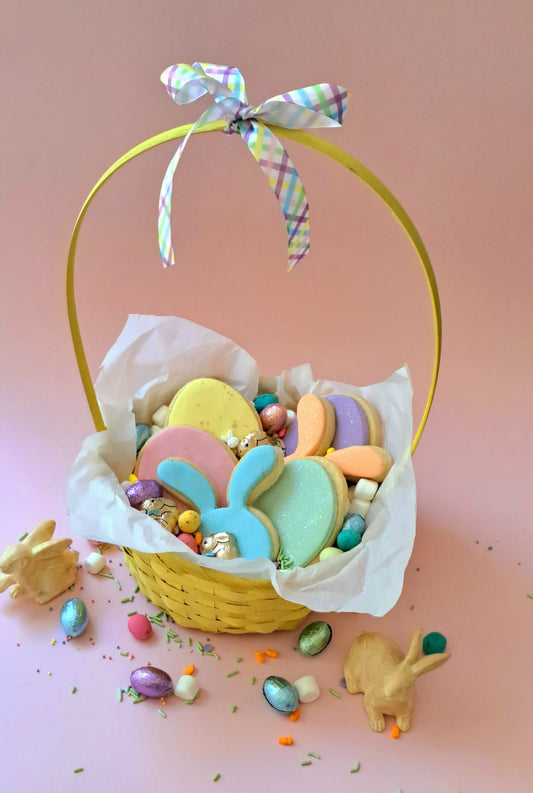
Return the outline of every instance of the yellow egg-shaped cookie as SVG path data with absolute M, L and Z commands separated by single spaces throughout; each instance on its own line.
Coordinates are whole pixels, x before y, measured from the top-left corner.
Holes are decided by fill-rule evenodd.
M 218 439 L 228 437 L 228 432 L 240 440 L 249 434 L 261 429 L 261 421 L 252 404 L 245 399 L 240 393 L 222 381 L 211 378 L 199 378 L 189 382 L 178 391 L 170 404 L 167 419 L 167 426 L 188 426 L 195 427 L 208 433 Z

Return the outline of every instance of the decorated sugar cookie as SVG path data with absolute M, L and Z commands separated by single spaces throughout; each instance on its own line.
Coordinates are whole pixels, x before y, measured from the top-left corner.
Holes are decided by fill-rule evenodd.
M 199 378 L 189 382 L 178 391 L 170 404 L 167 419 L 167 426 L 183 425 L 197 428 L 208 433 L 218 440 L 231 431 L 234 436 L 240 440 L 256 430 L 262 430 L 260 419 L 252 403 L 248 402 L 240 393 L 222 381 L 211 378 Z
M 347 487 L 344 478 L 336 467 L 325 458 L 310 457 L 294 459 L 286 463 L 281 476 L 269 489 L 253 503 L 270 518 L 278 533 L 281 547 L 280 557 L 284 566 L 305 566 L 315 559 L 323 548 L 333 543 L 343 520 L 347 495 Z
M 369 433 L 368 420 L 364 410 L 360 403 L 350 395 L 342 394 L 334 394 L 324 397 L 333 406 L 335 411 L 335 433 L 330 445 L 337 450 L 351 446 L 361 446 L 369 443 Z
M 382 483 L 393 464 L 392 456 L 382 447 L 368 446 L 354 446 L 338 450 L 327 455 L 327 459 L 338 467 L 347 479 L 353 481 L 363 478 Z
M 383 441 L 382 430 L 382 424 L 380 416 L 376 408 L 367 400 L 361 396 L 356 394 L 351 394 L 352 398 L 361 406 L 365 413 L 368 424 L 368 439 L 367 444 L 375 446 L 381 446 Z
M 248 559 L 264 558 L 275 559 L 279 550 L 279 539 L 271 520 L 261 511 L 249 505 L 275 482 L 283 470 L 283 455 L 279 449 L 269 445 L 252 448 L 236 466 L 230 479 L 227 492 L 228 507 L 217 508 L 216 496 L 211 482 L 202 472 L 186 461 L 173 459 L 164 461 L 158 465 L 157 475 L 163 486 L 195 507 L 201 514 L 200 530 L 203 537 L 224 532 L 233 533 L 241 557 Z
M 313 394 L 306 394 L 300 398 L 297 407 L 296 418 L 290 425 L 284 438 L 286 453 L 286 461 L 302 457 L 323 455 L 331 445 L 332 440 L 335 433 L 335 410 L 332 404 L 325 399 Z
M 157 467 L 163 460 L 174 457 L 190 462 L 204 473 L 212 484 L 219 506 L 227 506 L 226 491 L 229 480 L 237 462 L 237 458 L 222 441 L 216 439 L 208 433 L 195 427 L 185 426 L 175 426 L 162 429 L 148 440 L 141 451 L 136 466 L 136 475 L 141 479 L 157 479 Z

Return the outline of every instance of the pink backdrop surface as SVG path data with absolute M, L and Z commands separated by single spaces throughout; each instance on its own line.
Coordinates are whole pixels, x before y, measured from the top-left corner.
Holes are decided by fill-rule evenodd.
M 84 438 L 92 431 L 68 333 L 64 292 L 67 246 L 77 213 L 94 182 L 120 154 L 156 132 L 196 120 L 201 107 L 175 107 L 159 83 L 159 74 L 172 63 L 206 60 L 240 67 L 253 103 L 287 90 L 325 81 L 338 82 L 352 91 L 344 128 L 322 133 L 377 173 L 408 210 L 427 245 L 439 283 L 444 323 L 442 367 L 433 411 L 414 460 L 418 494 L 417 536 L 400 600 L 386 616 L 328 615 L 334 639 L 324 654 L 307 660 L 293 650 L 298 632 L 262 637 L 208 636 L 178 629 L 184 644 L 167 644 L 160 628 L 148 644 L 136 643 L 126 629 L 126 613 L 134 608 L 156 612 L 138 594 L 134 603 L 121 603 L 135 587 L 116 549 L 105 554 L 122 590 L 112 580 L 79 573 L 75 592 L 85 599 L 92 615 L 85 635 L 66 643 L 57 618 L 64 596 L 43 607 L 2 595 L 0 664 L 2 788 L 9 791 L 170 790 L 272 791 L 289 789 L 419 793 L 524 793 L 531 790 L 531 676 L 533 601 L 531 502 L 531 238 L 533 109 L 531 99 L 533 8 L 529 2 L 359 2 L 179 2 L 26 2 L 3 0 L 0 50 L 3 123 L 0 128 L 2 441 L 0 452 L 5 496 L 0 536 L 2 548 L 49 516 L 58 522 L 57 536 L 71 536 L 64 502 L 68 472 Z M 211 135 L 192 140 L 179 169 L 173 204 L 177 267 L 163 272 L 157 251 L 156 212 L 159 184 L 175 146 L 166 144 L 127 167 L 102 191 L 88 216 L 80 241 L 76 287 L 81 325 L 93 373 L 130 313 L 179 314 L 235 339 L 258 360 L 265 374 L 309 360 L 317 376 L 363 385 L 381 380 L 406 361 L 415 384 L 414 419 L 420 418 L 429 382 L 432 350 L 431 317 L 425 282 L 410 243 L 383 205 L 351 175 L 303 147 L 288 145 L 311 200 L 312 252 L 289 276 L 282 218 L 263 176 L 236 136 Z M 444 667 L 420 679 L 412 729 L 398 740 L 370 732 L 360 699 L 339 688 L 344 655 L 360 629 L 383 630 L 405 647 L 416 626 L 445 633 L 452 658 Z M 153 702 L 136 706 L 115 697 L 133 669 L 149 661 L 177 676 L 192 660 L 203 692 L 194 706 L 169 698 L 164 719 Z M 264 703 L 259 683 L 271 672 L 291 679 L 314 673 L 323 692 L 293 726 Z M 259 668 L 252 653 L 265 645 L 279 650 L 279 658 Z M 209 638 L 221 660 L 197 654 L 195 642 Z M 91 550 L 86 540 L 73 539 L 82 560 Z M 277 738 L 291 732 L 294 746 L 279 747 Z

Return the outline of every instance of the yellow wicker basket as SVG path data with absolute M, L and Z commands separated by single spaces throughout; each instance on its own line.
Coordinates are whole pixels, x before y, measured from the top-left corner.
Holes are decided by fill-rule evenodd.
M 174 554 L 146 554 L 124 547 L 125 560 L 141 591 L 153 604 L 171 616 L 177 624 L 209 633 L 269 633 L 276 630 L 296 628 L 309 612 L 309 608 L 281 599 L 269 580 L 251 580 L 201 567 Z M 410 238 L 425 274 L 433 311 L 434 357 L 430 388 L 422 418 L 413 439 L 411 453 L 415 450 L 429 415 L 437 382 L 441 350 L 441 316 L 438 290 L 431 262 L 418 232 L 402 206 L 376 176 L 345 151 L 310 133 L 270 126 L 278 137 L 294 140 L 332 158 L 362 180 L 384 201 Z M 77 242 L 82 223 L 90 204 L 100 189 L 117 170 L 144 152 L 165 142 L 186 137 L 193 125 L 185 125 L 165 132 L 148 139 L 126 153 L 106 171 L 91 190 L 76 221 L 69 248 L 66 278 L 67 304 L 70 329 L 79 370 L 86 397 L 97 433 L 106 429 L 100 410 L 87 363 L 77 316 L 74 289 L 74 266 Z M 192 130 L 193 134 L 224 130 L 225 122 L 217 121 Z

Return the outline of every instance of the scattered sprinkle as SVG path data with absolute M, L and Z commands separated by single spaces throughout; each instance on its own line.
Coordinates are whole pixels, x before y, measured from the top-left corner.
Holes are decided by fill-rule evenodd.
M 341 696 L 338 692 L 331 688 L 329 688 L 329 693 L 333 696 L 337 698 L 341 698 Z
M 228 673 L 227 673 L 226 677 L 229 678 L 234 676 L 238 674 L 239 672 L 238 670 L 234 670 Z
M 75 686 L 73 686 L 71 690 L 71 693 L 74 694 L 77 692 L 77 687 Z
M 214 649 L 212 644 L 210 643 L 206 643 L 203 647 L 205 653 L 207 654 L 212 652 L 213 650 Z
M 192 646 L 192 641 L 191 637 L 188 637 L 188 646 Z
M 391 738 L 394 739 L 398 739 L 400 736 L 400 730 L 399 726 L 396 724 L 392 727 L 391 732 Z
M 308 766 L 312 765 L 312 761 L 308 760 L 306 760 L 301 762 L 301 766 Z
M 242 657 L 239 657 L 235 658 L 235 663 L 241 663 L 242 661 Z
M 159 715 L 163 718 L 167 718 L 166 714 L 160 707 L 158 710 Z
M 18 538 L 18 542 L 21 542 L 25 540 L 28 535 L 28 532 L 25 532 Z
M 283 736 L 278 739 L 278 743 L 281 745 L 285 746 L 289 746 L 293 744 L 293 740 L 291 736 Z
M 360 763 L 361 762 L 357 761 L 356 762 L 352 768 L 350 769 L 350 773 L 357 773 L 360 769 Z
M 289 714 L 289 719 L 293 722 L 297 721 L 300 717 L 301 714 L 299 706 L 296 710 Z
M 231 709 L 231 712 L 234 713 L 236 712 L 238 708 L 237 707 L 236 705 L 233 705 Z
M 123 700 L 123 689 L 119 688 L 117 692 L 117 700 L 120 702 L 124 701 Z
M 85 770 L 81 767 L 74 769 L 73 773 L 76 774 L 83 772 Z
M 190 664 L 184 669 L 183 674 L 184 675 L 193 675 L 195 671 L 195 666 L 194 664 Z
M 122 587 L 119 580 L 117 579 L 115 579 L 115 582 L 118 589 L 120 592 L 122 589 Z
M 220 773 L 216 773 L 213 778 L 213 781 L 216 782 L 220 779 L 221 776 Z
M 256 678 L 253 676 L 250 680 L 250 685 L 255 685 L 256 682 Z
M 279 655 L 278 651 L 273 649 L 266 649 L 262 651 L 266 657 L 274 659 L 278 657 Z
M 53 638 L 50 643 L 53 647 L 57 643 L 55 638 Z
M 137 611 L 130 611 L 132 612 L 128 612 L 127 615 L 129 617 L 134 615 L 138 613 Z
M 215 652 L 204 652 L 204 655 L 214 657 L 218 660 L 220 660 L 220 656 Z
M 345 677 L 342 677 L 339 681 L 340 688 L 341 687 L 345 689 L 347 688 L 347 685 Z
M 533 599 L 533 593 L 527 593 L 527 597 L 530 599 Z
M 204 650 L 203 646 L 200 641 L 197 641 L 196 643 L 196 647 L 197 651 L 201 654 L 203 654 Z
M 109 573 L 100 572 L 96 574 L 99 575 L 97 576 L 104 577 L 109 579 L 113 579 L 114 577 L 113 575 Z
M 321 759 L 321 756 L 317 753 L 312 752 L 308 752 L 308 756 L 312 757 L 316 759 Z
M 137 584 L 136 588 L 134 590 L 134 594 L 138 593 L 140 588 L 138 584 Z
M 132 595 L 129 597 L 123 598 L 121 599 L 121 603 L 125 604 L 123 603 L 131 602 L 134 600 L 134 596 Z
M 254 652 L 254 657 L 257 662 L 261 664 L 265 663 L 265 659 L 263 653 L 259 650 L 258 650 Z

